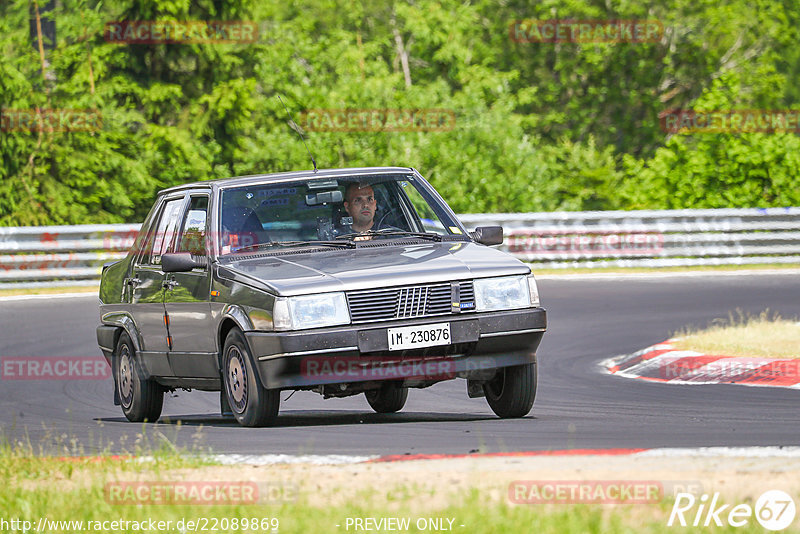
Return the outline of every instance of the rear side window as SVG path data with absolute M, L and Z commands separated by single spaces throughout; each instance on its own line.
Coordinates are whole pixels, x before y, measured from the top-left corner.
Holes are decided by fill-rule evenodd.
M 190 203 L 182 224 L 181 234 L 178 243 L 177 252 L 189 252 L 194 255 L 199 256 L 206 256 L 206 226 L 208 206 L 209 200 L 207 195 L 191 197 Z
M 181 210 L 185 198 L 178 198 L 165 203 L 164 208 L 153 236 L 149 236 L 152 241 L 152 252 L 144 258 L 146 263 L 153 265 L 161 265 L 161 255 L 170 251 L 173 244 L 180 220 Z

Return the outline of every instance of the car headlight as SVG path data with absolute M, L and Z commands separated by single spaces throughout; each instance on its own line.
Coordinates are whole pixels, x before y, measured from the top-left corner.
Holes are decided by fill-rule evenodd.
M 345 294 L 341 292 L 312 295 L 307 295 L 275 299 L 273 314 L 273 326 L 275 330 L 295 330 L 348 324 L 350 320 Z
M 538 305 L 538 290 L 536 294 L 537 305 L 533 303 L 534 299 L 531 289 L 535 288 L 535 280 L 532 287 L 529 277 L 524 276 L 507 276 L 494 278 L 476 279 L 473 282 L 476 306 L 476 311 L 486 311 L 524 308 Z

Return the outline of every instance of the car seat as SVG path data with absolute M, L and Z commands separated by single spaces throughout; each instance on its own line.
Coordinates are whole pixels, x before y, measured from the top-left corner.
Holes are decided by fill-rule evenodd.
M 231 246 L 232 250 L 249 246 L 270 242 L 268 234 L 264 231 L 263 226 L 258 216 L 254 210 L 248 207 L 242 206 L 235 206 L 223 208 L 222 213 L 223 228 L 222 245 L 227 245 Z

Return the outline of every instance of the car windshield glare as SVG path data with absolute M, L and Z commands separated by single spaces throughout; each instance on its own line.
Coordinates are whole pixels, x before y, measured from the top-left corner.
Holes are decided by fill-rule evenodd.
M 264 248 L 270 243 L 287 245 L 323 243 L 350 238 L 357 240 L 359 235 L 384 238 L 430 234 L 435 236 L 464 235 L 463 228 L 439 198 L 415 174 L 398 174 L 353 176 L 330 178 L 310 178 L 301 180 L 255 184 L 223 189 L 220 206 L 220 255 Z M 279 252 L 286 247 L 268 247 Z

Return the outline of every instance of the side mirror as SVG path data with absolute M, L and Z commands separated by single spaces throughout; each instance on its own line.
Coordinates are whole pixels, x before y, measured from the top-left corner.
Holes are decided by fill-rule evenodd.
M 189 252 L 181 252 L 177 253 L 166 253 L 161 256 L 161 263 L 162 271 L 166 273 L 184 272 L 188 272 L 197 267 L 204 267 L 206 266 L 205 262 L 196 261 Z
M 475 228 L 470 234 L 475 241 L 481 244 L 488 245 L 498 245 L 503 243 L 503 230 L 502 226 L 484 226 Z

